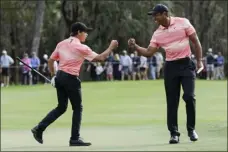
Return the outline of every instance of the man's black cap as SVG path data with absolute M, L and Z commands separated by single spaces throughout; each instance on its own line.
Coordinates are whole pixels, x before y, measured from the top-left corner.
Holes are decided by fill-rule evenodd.
M 168 7 L 162 4 L 157 4 L 155 7 L 150 10 L 147 14 L 149 15 L 153 15 L 153 16 L 157 14 L 158 13 L 169 12 Z
M 71 34 L 70 35 L 72 36 L 77 34 L 79 32 L 77 31 L 83 32 L 87 32 L 92 30 L 92 28 L 87 27 L 84 23 L 80 22 L 76 22 L 72 24 L 71 27 Z

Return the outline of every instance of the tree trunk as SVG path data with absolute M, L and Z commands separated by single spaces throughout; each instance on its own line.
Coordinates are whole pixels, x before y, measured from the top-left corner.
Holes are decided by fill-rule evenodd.
M 37 1 L 35 18 L 34 31 L 33 39 L 32 44 L 31 52 L 36 52 L 37 55 L 39 51 L 40 40 L 41 34 L 41 33 L 43 22 L 45 10 L 45 1 L 43 0 L 39 0 L 41 1 Z
M 66 31 L 67 33 L 66 29 L 66 25 L 65 21 L 63 17 L 61 17 L 60 23 L 60 27 L 61 27 L 59 32 L 59 36 L 60 40 L 61 40 L 65 39 Z

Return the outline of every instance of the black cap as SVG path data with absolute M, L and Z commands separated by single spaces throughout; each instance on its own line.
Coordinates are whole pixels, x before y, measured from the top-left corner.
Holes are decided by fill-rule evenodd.
M 157 4 L 155 7 L 150 10 L 147 14 L 149 15 L 153 15 L 153 16 L 157 14 L 158 13 L 169 12 L 168 7 L 162 4 Z
M 72 24 L 71 27 L 71 35 L 70 33 L 71 36 L 76 35 L 78 31 L 83 32 L 87 32 L 92 30 L 92 28 L 87 27 L 84 23 L 80 22 L 76 22 Z

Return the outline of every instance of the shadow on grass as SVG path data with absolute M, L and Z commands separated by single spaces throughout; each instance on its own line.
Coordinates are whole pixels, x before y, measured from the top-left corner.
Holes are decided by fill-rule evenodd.
M 22 146 L 12 147 L 2 148 L 2 150 L 16 150 L 25 149 L 29 150 L 34 149 L 32 150 L 39 149 L 52 149 L 56 151 L 58 149 L 66 148 L 66 149 L 83 148 L 87 149 L 88 150 L 113 150 L 120 149 L 122 150 L 127 149 L 142 148 L 146 148 L 160 146 L 171 146 L 171 144 L 165 143 L 149 144 L 142 144 L 138 145 L 133 143 L 135 145 L 117 146 L 99 146 L 93 145 L 89 147 L 77 147 L 61 146 Z M 184 145 L 194 143 L 192 142 L 182 142 L 178 144 L 176 145 Z

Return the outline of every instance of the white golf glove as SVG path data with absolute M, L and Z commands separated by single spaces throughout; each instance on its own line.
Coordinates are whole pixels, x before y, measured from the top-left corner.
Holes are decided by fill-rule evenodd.
M 55 80 L 56 76 L 53 76 L 51 80 L 51 84 L 54 88 L 55 86 Z

